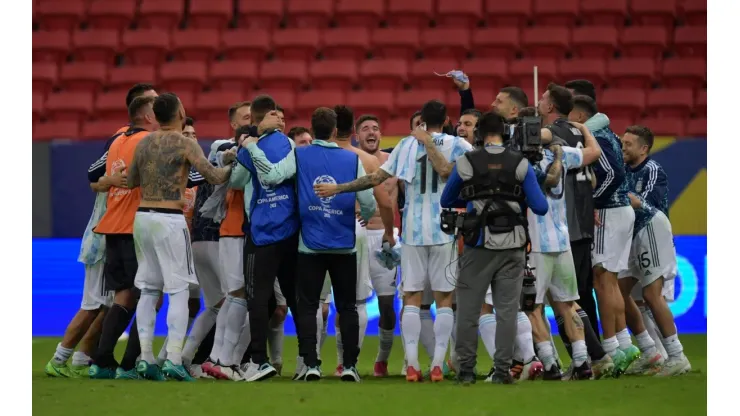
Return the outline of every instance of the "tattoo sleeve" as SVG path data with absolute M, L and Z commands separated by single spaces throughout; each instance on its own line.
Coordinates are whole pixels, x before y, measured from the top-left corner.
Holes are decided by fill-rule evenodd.
M 132 189 L 140 186 L 141 181 L 141 177 L 139 167 L 137 161 L 140 157 L 139 155 L 143 152 L 144 147 L 144 143 L 149 139 L 145 137 L 137 146 L 132 163 L 129 167 L 127 171 L 127 184 L 126 184 L 129 189 Z
M 369 189 L 380 184 L 392 176 L 390 174 L 379 168 L 376 172 L 366 175 L 351 182 L 337 185 L 337 191 L 340 193 L 354 192 Z
M 430 145 L 425 146 L 427 152 L 428 158 L 434 169 L 438 174 L 438 175 L 444 179 L 448 178 L 452 171 L 454 166 L 454 162 L 448 162 L 444 156 L 438 148 L 432 143 L 428 144 Z
M 553 163 L 548 167 L 547 171 L 547 175 L 544 184 L 545 188 L 549 188 L 556 187 L 560 180 L 562 173 L 562 154 L 559 158 L 556 153 Z
M 232 168 L 232 165 L 221 168 L 214 167 L 206 158 L 201 147 L 195 142 L 191 142 L 188 151 L 188 159 L 194 169 L 200 173 L 206 180 L 209 184 L 221 184 L 226 183 L 229 179 Z
M 572 320 L 575 327 L 578 331 L 583 331 L 584 327 L 584 325 L 582 320 L 580 316 L 576 313 L 572 315 Z

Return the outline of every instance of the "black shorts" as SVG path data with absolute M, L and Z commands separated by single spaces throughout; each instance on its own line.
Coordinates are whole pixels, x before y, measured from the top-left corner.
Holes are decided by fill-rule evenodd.
M 583 239 L 577 241 L 571 242 L 571 248 L 578 285 L 579 293 L 585 292 L 593 289 L 593 274 L 591 256 L 591 249 L 592 239 Z
M 133 288 L 138 266 L 135 249 L 134 239 L 132 234 L 113 234 L 105 236 L 106 243 L 105 278 L 105 284 L 106 290 L 113 291 L 119 291 Z

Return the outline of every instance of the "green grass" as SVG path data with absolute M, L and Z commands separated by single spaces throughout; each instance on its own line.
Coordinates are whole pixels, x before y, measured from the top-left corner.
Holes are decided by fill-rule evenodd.
M 614 380 L 575 382 L 525 382 L 512 386 L 492 385 L 479 382 L 475 386 L 463 387 L 452 382 L 408 384 L 399 376 L 378 380 L 371 375 L 378 342 L 376 337 L 366 337 L 358 366 L 364 380 L 359 384 L 345 384 L 330 376 L 317 383 L 294 382 L 289 379 L 295 366 L 296 338 L 287 337 L 284 349 L 285 365 L 282 377 L 259 383 L 242 383 L 202 380 L 192 383 L 71 379 L 48 378 L 43 372 L 43 368 L 52 355 L 58 338 L 33 338 L 33 412 L 39 414 L 59 416 L 68 415 L 114 415 L 137 416 L 154 414 L 189 415 L 245 414 L 262 416 L 277 415 L 332 415 L 371 414 L 378 415 L 429 416 L 443 411 L 449 414 L 490 416 L 550 414 L 599 416 L 652 415 L 669 414 L 673 416 L 706 414 L 707 398 L 707 355 L 706 336 L 684 336 L 680 338 L 694 370 L 689 374 L 673 378 L 624 377 Z M 322 352 L 325 373 L 333 372 L 336 365 L 334 338 L 328 338 Z M 402 350 L 399 337 L 395 342 L 388 371 L 398 375 L 402 365 Z M 481 344 L 478 368 L 479 373 L 486 373 L 491 364 Z M 124 344 L 119 343 L 117 352 L 122 355 Z

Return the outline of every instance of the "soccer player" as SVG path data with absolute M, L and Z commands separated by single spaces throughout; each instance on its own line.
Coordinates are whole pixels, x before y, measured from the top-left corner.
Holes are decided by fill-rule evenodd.
M 291 128 L 287 136 L 292 139 L 297 147 L 305 146 L 311 144 L 312 140 L 311 134 L 310 134 L 309 130 L 304 127 L 299 126 Z
M 494 111 L 506 120 L 509 121 L 516 119 L 519 115 L 521 110 L 528 106 L 528 98 L 525 92 L 520 87 L 504 87 L 500 90 L 491 106 Z
M 664 282 L 672 280 L 677 272 L 677 265 L 671 225 L 668 219 L 668 179 L 662 167 L 648 156 L 653 144 L 654 137 L 649 128 L 642 126 L 630 126 L 622 138 L 624 159 L 627 164 L 628 181 L 631 186 L 630 198 L 632 206 L 635 210 L 635 225 L 630 257 L 630 268 L 619 275 L 622 293 L 629 302 L 625 304 L 628 320 L 637 323 L 635 330 L 638 346 L 644 355 L 629 368 L 635 373 L 647 373 L 662 376 L 672 376 L 686 373 L 691 370 L 691 365 L 683 352 L 683 348 L 678 336 L 673 316 L 665 298 L 666 292 Z M 668 355 L 665 364 L 645 326 L 648 322 L 642 322 L 642 316 L 629 296 L 638 281 L 642 290 L 637 292 L 647 305 L 655 318 L 655 322 L 662 337 L 661 341 Z
M 378 171 L 349 183 L 337 184 L 320 184 L 316 186 L 318 195 L 325 198 L 342 192 L 353 192 L 376 186 L 394 176 L 406 182 L 406 205 L 403 212 L 403 224 L 402 264 L 405 305 L 402 320 L 402 331 L 406 347 L 406 357 L 408 361 L 407 380 L 412 382 L 421 381 L 422 377 L 418 360 L 418 345 L 421 324 L 420 315 L 422 293 L 427 282 L 431 285 L 437 306 L 437 313 L 434 329 L 436 343 L 431 375 L 433 381 L 443 381 L 443 364 L 454 323 L 453 313 L 451 307 L 455 281 L 454 262 L 457 255 L 452 237 L 441 232 L 439 215 L 441 211 L 440 198 L 446 179 L 454 165 L 453 161 L 473 147 L 463 139 L 440 133 L 447 119 L 446 108 L 439 100 L 432 100 L 424 104 L 421 111 L 421 119 L 429 132 L 418 141 L 413 135 L 403 139 Z

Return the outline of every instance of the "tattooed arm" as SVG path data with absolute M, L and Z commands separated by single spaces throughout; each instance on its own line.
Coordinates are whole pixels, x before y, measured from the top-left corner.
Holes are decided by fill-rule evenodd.
M 417 127 L 412 133 L 412 134 L 420 143 L 424 145 L 427 153 L 427 156 L 434 169 L 442 179 L 448 178 L 451 173 L 454 166 L 454 162 L 448 162 L 444 156 L 435 144 L 432 136 L 427 131 Z
M 146 144 L 150 139 L 148 135 L 138 143 L 135 152 L 133 160 L 127 171 L 127 176 L 126 187 L 132 189 L 140 186 L 141 182 L 141 178 L 140 169 L 137 162 L 137 159 L 141 159 L 141 155 L 146 151 Z
M 550 149 L 554 154 L 554 159 L 552 163 L 548 168 L 546 178 L 544 182 L 544 188 L 550 188 L 557 187 L 560 181 L 562 173 L 562 149 L 560 145 L 551 145 Z
M 337 185 L 337 193 L 355 192 L 372 188 L 379 185 L 391 176 L 390 174 L 379 168 L 377 171 L 369 175 L 366 175 L 351 182 Z
M 185 155 L 191 166 L 203 176 L 209 184 L 222 184 L 228 182 L 232 169 L 232 164 L 222 168 L 217 168 L 212 165 L 205 156 L 201 147 L 195 141 L 189 140 L 187 142 L 186 155 Z

